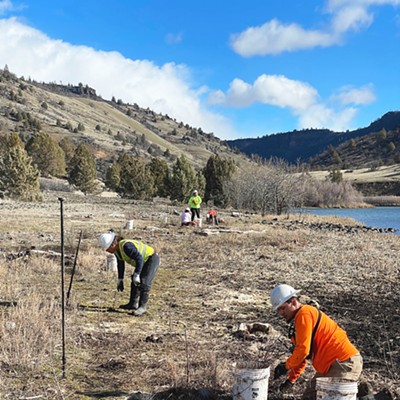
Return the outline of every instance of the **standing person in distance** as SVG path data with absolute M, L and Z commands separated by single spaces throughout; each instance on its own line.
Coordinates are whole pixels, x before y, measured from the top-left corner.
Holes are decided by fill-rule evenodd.
M 288 392 L 305 369 L 309 358 L 316 372 L 304 394 L 302 400 L 316 400 L 316 378 L 321 377 L 339 378 L 350 381 L 357 382 L 362 372 L 362 358 L 358 350 L 350 341 L 345 331 L 332 319 L 315 307 L 302 304 L 298 297 L 299 290 L 283 283 L 273 289 L 270 296 L 273 309 L 289 323 L 289 336 L 294 346 L 293 354 L 284 362 L 279 363 L 274 370 L 274 380 L 284 375 L 288 378 L 279 386 L 282 392 Z
M 198 192 L 197 190 L 193 190 L 191 197 L 189 199 L 189 205 L 191 213 L 191 218 L 192 222 L 196 216 L 199 220 L 200 218 L 200 207 L 202 200 L 200 196 L 199 197 Z
M 153 248 L 140 241 L 127 239 L 115 235 L 112 231 L 103 233 L 99 236 L 98 241 L 101 247 L 109 253 L 113 254 L 117 257 L 118 278 L 117 291 L 124 291 L 125 262 L 133 266 L 134 271 L 131 277 L 131 287 L 130 298 L 128 303 L 120 306 L 121 309 L 134 310 L 133 315 L 138 316 L 146 312 L 147 305 L 152 284 L 160 263 L 160 256 Z

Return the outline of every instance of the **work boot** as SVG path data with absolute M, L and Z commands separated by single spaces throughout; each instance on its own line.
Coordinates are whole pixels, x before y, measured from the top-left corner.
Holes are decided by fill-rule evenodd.
M 137 310 L 139 307 L 140 294 L 138 293 L 136 297 L 134 298 L 133 307 L 134 310 Z
M 119 308 L 122 309 L 130 310 L 137 309 L 139 306 L 139 299 L 140 293 L 138 289 L 134 284 L 135 283 L 131 282 L 131 286 L 130 299 L 128 303 L 126 304 L 120 305 Z
M 149 291 L 147 290 L 143 290 L 140 295 L 139 306 L 133 313 L 134 316 L 139 316 L 145 313 L 147 308 L 146 306 L 148 301 L 149 295 Z
M 133 312 L 134 317 L 135 316 L 139 316 L 145 313 L 146 311 L 146 305 L 143 305 L 141 306 Z

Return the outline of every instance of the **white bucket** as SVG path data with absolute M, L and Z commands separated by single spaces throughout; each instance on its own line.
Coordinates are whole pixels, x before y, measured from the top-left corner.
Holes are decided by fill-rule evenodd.
M 268 396 L 268 382 L 270 374 L 270 367 L 265 368 L 247 369 L 236 369 L 234 373 L 235 378 L 235 382 L 233 386 L 233 400 L 251 400 L 255 399 L 260 400 L 267 400 Z
M 316 400 L 356 400 L 358 391 L 358 383 L 342 380 L 338 378 L 330 378 L 322 377 L 316 379 L 316 394 L 317 392 Z
M 117 271 L 117 259 L 115 255 L 114 254 L 111 254 L 107 255 L 107 270 L 110 271 Z
M 202 225 L 202 219 L 200 218 L 195 217 L 194 222 L 195 220 L 196 225 L 198 225 L 201 229 Z
M 134 221 L 132 220 L 128 220 L 126 223 L 125 228 L 129 230 L 132 230 L 133 228 L 133 223 Z

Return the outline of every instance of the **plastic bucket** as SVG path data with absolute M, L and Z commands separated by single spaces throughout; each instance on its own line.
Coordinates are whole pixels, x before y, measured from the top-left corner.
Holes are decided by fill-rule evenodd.
M 347 381 L 336 378 L 327 378 L 325 377 L 321 378 L 316 378 L 316 400 L 356 400 L 358 391 L 358 382 L 353 382 Z
M 115 255 L 114 254 L 111 254 L 107 255 L 107 270 L 110 271 L 117 271 L 117 259 Z
M 133 228 L 133 223 L 134 221 L 132 220 L 128 220 L 126 223 L 125 228 L 129 230 L 132 230 Z
M 234 373 L 235 381 L 233 387 L 233 400 L 267 400 L 268 396 L 268 382 L 270 374 L 270 367 L 262 368 L 252 368 L 252 365 L 248 365 L 247 368 L 240 369 L 236 369 Z

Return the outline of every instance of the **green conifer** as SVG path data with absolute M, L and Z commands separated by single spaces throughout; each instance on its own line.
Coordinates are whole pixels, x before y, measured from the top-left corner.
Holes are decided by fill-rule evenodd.
M 22 200 L 31 201 L 36 201 L 41 200 L 39 172 L 32 164 L 32 159 L 28 155 L 23 146 L 17 134 L 14 133 L 1 138 L 0 143 L 0 190 L 5 196 Z
M 96 188 L 96 168 L 95 159 L 88 149 L 84 144 L 79 144 L 73 157 L 70 162 L 68 169 L 68 179 L 69 183 L 73 185 L 80 190 L 85 194 L 91 193 L 95 192 Z

